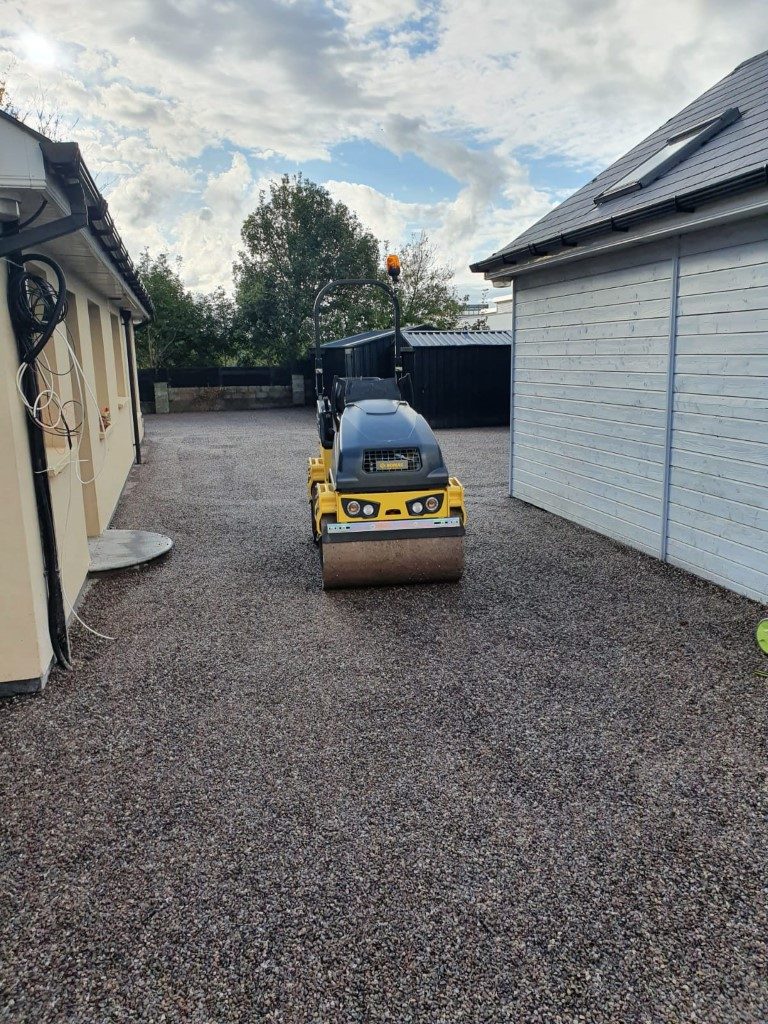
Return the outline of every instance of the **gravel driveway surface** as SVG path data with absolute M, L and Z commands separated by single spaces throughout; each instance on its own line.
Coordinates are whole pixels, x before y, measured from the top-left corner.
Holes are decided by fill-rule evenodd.
M 752 637 L 758 606 L 505 496 L 506 430 L 443 432 L 448 463 L 467 486 L 472 517 L 462 584 L 323 593 L 304 497 L 305 459 L 316 447 L 312 416 L 292 411 L 150 417 L 145 465 L 134 471 L 113 525 L 166 531 L 177 547 L 164 563 L 97 582 L 82 611 L 95 628 L 118 635 L 113 644 L 75 633 L 76 671 L 54 673 L 44 695 L 0 704 L 0 809 L 3 837 L 0 895 L 0 1020 L 11 1022 L 426 1022 L 758 1024 L 768 1018 L 765 899 L 766 833 L 761 807 L 767 686 Z

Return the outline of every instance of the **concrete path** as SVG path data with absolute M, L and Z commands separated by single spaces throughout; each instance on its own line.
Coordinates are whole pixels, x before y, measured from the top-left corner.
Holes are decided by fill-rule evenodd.
M 177 545 L 167 560 L 95 583 L 81 613 L 95 628 L 119 637 L 113 644 L 75 633 L 76 670 L 54 673 L 44 695 L 0 704 L 0 817 L 3 836 L 0 896 L 0 1020 L 16 1024 L 140 1022 L 533 1022 L 754 1024 L 768 1016 L 765 895 L 766 833 L 760 811 L 767 682 L 751 635 L 760 609 L 748 602 L 505 496 L 506 431 L 450 431 L 441 435 L 449 464 L 467 485 L 472 517 L 462 584 L 323 594 L 304 493 L 305 459 L 316 447 L 312 416 L 302 411 L 150 417 L 145 464 L 134 471 L 114 525 L 166 532 Z

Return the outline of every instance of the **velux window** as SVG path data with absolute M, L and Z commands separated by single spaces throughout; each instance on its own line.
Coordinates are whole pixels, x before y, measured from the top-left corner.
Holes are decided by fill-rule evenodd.
M 706 121 L 668 138 L 663 147 L 596 197 L 593 202 L 600 204 L 646 187 L 700 148 L 723 129 L 740 118 L 742 114 L 737 107 L 729 108 L 717 117 Z

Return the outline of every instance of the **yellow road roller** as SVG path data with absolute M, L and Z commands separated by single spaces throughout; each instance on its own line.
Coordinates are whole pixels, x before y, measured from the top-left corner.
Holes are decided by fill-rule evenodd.
M 387 257 L 388 282 L 371 279 L 345 279 L 328 282 L 317 294 L 313 310 L 319 455 L 308 460 L 308 488 L 313 538 L 321 551 L 323 588 L 334 588 L 458 580 L 464 570 L 463 542 L 466 520 L 464 490 L 459 480 L 449 474 L 439 445 L 427 421 L 405 399 L 410 381 L 403 374 L 401 354 L 400 309 L 395 285 L 401 269 L 396 255 Z M 393 377 L 334 378 L 329 388 L 324 384 L 320 324 L 322 301 L 334 290 L 347 287 L 372 287 L 385 291 L 394 311 Z

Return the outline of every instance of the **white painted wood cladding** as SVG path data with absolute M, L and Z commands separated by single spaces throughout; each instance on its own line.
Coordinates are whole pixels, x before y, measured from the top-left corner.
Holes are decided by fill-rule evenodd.
M 723 227 L 521 277 L 515 283 L 510 493 L 757 600 L 768 601 L 768 217 L 745 224 Z

